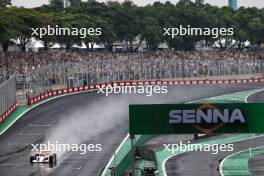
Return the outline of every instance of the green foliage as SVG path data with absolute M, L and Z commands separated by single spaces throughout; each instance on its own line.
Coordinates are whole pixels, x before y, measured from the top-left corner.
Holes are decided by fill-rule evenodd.
M 142 21 L 141 26 L 142 24 L 142 36 L 146 41 L 147 45 L 147 49 L 150 51 L 151 50 L 156 50 L 159 44 L 159 43 L 163 42 L 161 40 L 160 34 L 162 33 L 162 29 L 159 25 L 158 22 L 155 18 L 151 17 L 145 17 Z
M 71 4 L 81 3 L 80 2 L 82 1 L 80 0 L 69 0 Z
M 49 6 L 51 10 L 56 11 L 62 11 L 64 7 L 64 2 L 63 1 L 65 0 L 49 0 Z
M 0 8 L 6 7 L 11 5 L 11 0 L 0 0 Z
M 197 43 L 201 43 L 205 46 L 209 47 L 213 45 L 216 41 L 220 42 L 222 49 L 230 49 L 234 48 L 234 41 L 240 50 L 247 48 L 253 48 L 258 46 L 264 42 L 264 9 L 250 8 L 241 8 L 236 11 L 234 11 L 228 7 L 218 7 L 205 4 L 203 0 L 181 0 L 175 5 L 169 2 L 164 3 L 156 2 L 152 5 L 148 5 L 144 7 L 139 7 L 127 0 L 122 3 L 115 1 L 109 1 L 106 3 L 101 3 L 94 0 L 90 0 L 86 2 L 82 2 L 79 0 L 71 0 L 71 6 L 63 9 L 63 0 L 50 0 L 50 4 L 34 9 L 7 7 L 10 4 L 11 0 L 0 0 L 0 42 L 6 45 L 11 44 L 12 39 L 20 39 L 22 49 L 24 49 L 25 45 L 31 38 L 31 28 L 53 26 L 57 25 L 61 27 L 94 28 L 102 27 L 102 36 L 87 36 L 85 39 L 78 36 L 45 36 L 39 40 L 43 40 L 46 48 L 49 42 L 57 42 L 65 44 L 68 48 L 73 44 L 81 44 L 83 41 L 88 47 L 88 43 L 104 43 L 109 50 L 112 50 L 114 42 L 125 42 L 127 46 L 128 51 L 133 52 L 137 50 L 138 45 L 145 41 L 147 45 L 147 50 L 156 50 L 159 44 L 163 42 L 167 43 L 169 47 L 179 50 L 190 50 L 194 49 Z M 179 27 L 179 25 L 203 28 L 230 28 L 234 28 L 234 36 L 220 36 L 216 39 L 211 36 L 178 36 L 174 38 L 163 36 L 163 28 L 175 27 Z M 245 42 L 250 43 L 247 47 Z M 221 43 L 224 39 L 225 43 Z

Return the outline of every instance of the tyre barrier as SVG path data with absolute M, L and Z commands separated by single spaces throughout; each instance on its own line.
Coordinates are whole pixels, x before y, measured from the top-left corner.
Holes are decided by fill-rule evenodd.
M 216 80 L 160 80 L 132 81 L 117 82 L 103 83 L 94 85 L 90 85 L 71 88 L 67 88 L 54 90 L 42 93 L 41 94 L 31 98 L 29 98 L 27 103 L 28 105 L 32 105 L 38 102 L 48 98 L 60 95 L 67 94 L 68 94 L 90 90 L 94 90 L 111 86 L 137 86 L 158 85 L 189 85 L 210 84 L 226 84 L 247 83 L 251 83 L 264 82 L 264 78 L 251 78 L 247 79 L 236 79 Z
M 13 112 L 17 109 L 18 105 L 18 102 L 15 102 L 14 104 L 7 109 L 4 113 L 0 115 L 0 124 L 8 117 L 13 113 L 11 112 Z

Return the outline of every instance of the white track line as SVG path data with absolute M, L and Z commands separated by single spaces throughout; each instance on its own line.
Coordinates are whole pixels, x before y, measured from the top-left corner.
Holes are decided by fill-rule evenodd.
M 92 92 L 97 90 L 99 89 L 95 89 L 93 90 L 89 90 L 78 92 L 70 93 L 62 95 L 59 95 L 55 97 L 51 97 L 47 99 L 40 102 L 39 102 L 28 109 L 21 114 L 12 122 L 1 132 L 0 131 L 0 135 L 1 135 L 14 124 L 14 123 L 28 112 L 34 108 L 42 104 L 52 100 L 55 99 L 70 95 L 82 93 L 88 92 Z
M 54 99 L 59 98 L 70 95 L 82 93 L 89 92 L 91 92 L 99 90 L 100 89 L 92 89 L 94 90 L 89 90 L 77 92 L 71 93 L 66 94 L 57 96 L 56 97 L 52 97 L 46 100 L 43 100 L 43 101 L 36 104 L 31 107 L 17 117 L 13 122 L 9 124 L 7 128 L 5 128 L 1 133 L 0 131 L 0 135 L 1 135 L 8 129 L 19 119 L 28 112 L 34 108 L 42 104 Z M 110 165 L 114 158 L 114 153 L 109 161 L 106 166 L 101 175 L 104 175 L 106 173 L 107 169 Z M 116 151 L 114 152 L 117 153 L 121 148 L 121 147 L 125 142 L 129 136 L 129 134 L 126 135 L 128 136 L 126 136 L 118 147 Z M 196 102 L 201 100 L 203 99 L 198 99 L 200 100 L 197 100 L 189 102 L 187 103 L 191 103 Z M 168 159 L 169 158 L 166 158 L 163 163 L 164 164 Z M 167 176 L 166 171 L 164 172 L 164 176 Z M 216 97 L 218 96 L 212 96 L 214 97 L 209 97 L 211 98 Z M 222 95 L 217 95 L 220 96 Z M 165 170 L 164 168 L 163 171 Z
M 247 150 L 243 150 L 232 154 L 224 158 L 221 162 L 219 166 L 219 171 L 221 176 L 224 176 L 223 169 L 223 165 L 226 160 L 232 156 L 236 154 L 241 153 L 248 150 L 247 148 Z M 251 93 L 245 97 L 245 102 L 248 103 L 248 98 L 253 95 L 259 92 L 264 91 L 264 89 L 260 89 L 256 91 Z M 259 148 L 258 146 L 257 148 Z M 254 149 L 256 149 L 255 147 Z
M 76 166 L 71 168 L 59 168 L 61 169 L 57 168 L 57 169 L 52 171 L 52 172 L 57 173 L 68 171 L 70 172 L 71 171 L 80 170 L 82 167 L 82 165 L 78 165 L 80 166 Z
M 114 159 L 116 153 L 118 153 L 125 142 L 129 137 L 129 134 L 126 135 L 126 136 L 118 147 L 115 152 L 112 156 L 110 160 L 109 160 L 102 173 L 101 176 L 104 176 L 106 173 L 108 168 Z
M 168 160 L 173 157 L 177 155 L 179 154 L 177 154 L 175 155 L 173 155 L 166 158 L 162 163 L 162 167 L 163 175 L 166 176 L 167 176 L 165 165 Z M 264 89 L 260 89 L 259 91 L 259 89 L 251 93 L 247 96 L 245 97 L 245 101 L 247 104 L 247 99 L 249 96 L 259 92 L 263 90 L 264 90 Z M 240 142 L 245 140 L 249 140 L 249 139 L 258 137 L 263 136 L 264 136 L 264 135 L 259 135 L 261 136 L 256 136 L 249 138 L 241 140 L 236 141 L 236 142 Z M 193 103 L 199 101 L 200 101 L 203 99 L 189 102 L 187 103 Z M 223 96 L 221 95 L 216 96 L 210 97 L 208 98 L 211 98 L 218 97 L 218 96 Z M 223 94 L 223 95 L 227 95 L 228 94 Z M 243 90 L 242 92 L 244 92 Z
M 0 135 L 1 135 L 8 129 L 19 119 L 28 112 L 34 108 L 42 104 L 55 99 L 70 95 L 78 94 L 83 93 L 98 91 L 99 89 L 97 88 L 95 88 L 91 90 L 77 91 L 79 92 L 68 93 L 60 95 L 58 95 L 54 97 L 50 97 L 45 100 L 41 100 L 43 101 L 37 103 L 18 116 L 14 121 L 9 124 L 7 128 L 5 128 L 1 133 L 0 131 Z M 102 88 L 105 89 L 107 88 Z
M 57 126 L 53 124 L 42 124 L 44 125 L 40 124 L 35 124 L 29 123 L 29 127 L 48 127 Z
M 168 160 L 173 157 L 177 155 L 181 154 L 183 153 L 178 153 L 180 154 L 177 154 L 170 156 L 164 160 L 162 164 L 163 176 L 167 176 L 165 165 L 165 164 L 167 161 Z M 248 140 L 256 138 L 263 137 L 264 135 L 264 134 L 262 135 L 249 137 L 249 138 L 238 140 L 230 142 L 226 142 L 225 144 L 235 143 Z
M 224 176 L 224 172 L 223 167 L 225 161 L 229 158 L 235 155 L 246 151 L 254 149 L 253 150 L 264 147 L 262 146 L 258 146 L 260 147 L 252 148 L 248 149 L 239 151 L 232 154 L 224 158 L 221 162 L 219 166 L 219 171 L 221 176 Z
M 129 136 L 129 134 L 126 135 L 128 136 L 126 136 L 118 147 L 114 154 L 112 156 L 110 160 L 109 160 L 102 173 L 101 176 L 104 176 L 106 174 L 107 170 L 114 158 L 114 156 L 117 152 L 118 153 L 122 146 L 128 138 Z M 200 98 L 199 100 L 191 101 L 193 102 L 200 101 Z M 192 102 L 187 102 L 190 103 Z
M 251 93 L 246 96 L 244 101 L 247 103 L 248 103 L 248 98 L 253 95 L 259 92 L 264 91 L 264 89 L 260 89 L 256 90 L 256 91 Z
M 22 132 L 18 134 L 21 136 L 39 136 L 44 135 L 46 134 L 36 133 L 22 133 Z

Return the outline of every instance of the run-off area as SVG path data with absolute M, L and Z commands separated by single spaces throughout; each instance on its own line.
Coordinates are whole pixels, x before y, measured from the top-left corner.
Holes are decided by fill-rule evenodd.
M 154 96 L 148 98 L 135 95 L 116 95 L 112 97 L 107 97 L 93 93 L 94 92 L 68 96 L 50 101 L 39 106 L 28 112 L 0 137 L 0 174 L 6 176 L 18 173 L 22 175 L 43 174 L 43 170 L 48 170 L 48 174 L 53 175 L 99 175 L 105 166 L 128 132 L 128 109 L 126 109 L 129 103 L 183 103 L 220 95 L 243 91 L 247 91 L 259 89 L 263 86 L 261 83 L 252 83 L 254 84 L 210 85 L 199 85 L 193 86 L 189 85 L 183 86 L 169 87 L 167 94 Z M 29 162 L 30 148 L 30 144 L 35 143 L 40 143 L 44 142 L 52 137 L 56 138 L 58 136 L 57 140 L 62 143 L 69 141 L 71 142 L 76 141 L 80 143 L 97 143 L 102 144 L 102 152 L 89 152 L 85 155 L 81 155 L 76 152 L 66 152 L 61 158 L 58 165 L 53 168 L 43 169 L 42 165 L 36 166 L 31 166 Z M 76 124 L 80 128 L 71 128 L 72 124 Z M 78 140 L 70 136 L 82 136 Z M 114 160 L 118 164 L 118 160 Z M 63 129 L 67 129 L 65 132 Z

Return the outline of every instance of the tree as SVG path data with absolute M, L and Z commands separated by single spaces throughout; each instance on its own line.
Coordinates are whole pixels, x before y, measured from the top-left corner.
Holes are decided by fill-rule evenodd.
M 112 51 L 115 42 L 125 43 L 128 52 L 135 52 L 144 40 L 146 42 L 148 50 L 155 50 L 161 42 L 166 42 L 170 48 L 177 50 L 193 50 L 199 44 L 205 47 L 212 47 L 217 40 L 220 44 L 220 49 L 227 50 L 237 47 L 242 50 L 257 47 L 264 42 L 264 9 L 250 8 L 244 8 L 242 7 L 235 11 L 228 7 L 219 7 L 204 3 L 204 0 L 181 0 L 175 5 L 168 1 L 164 3 L 156 2 L 152 5 L 138 7 L 131 1 L 127 0 L 122 3 L 115 1 L 108 1 L 105 3 L 101 3 L 94 0 L 89 0 L 85 3 L 80 0 L 70 0 L 71 6 L 64 9 L 63 4 L 63 0 L 49 0 L 50 4 L 34 9 L 12 8 L 5 8 L 10 5 L 10 0 L 0 0 L 0 39 L 5 52 L 6 52 L 12 40 L 20 40 L 22 50 L 25 50 L 26 43 L 30 40 L 32 31 L 30 28 L 45 27 L 50 26 L 86 28 L 102 28 L 102 36 L 88 35 L 85 39 L 78 36 L 45 36 L 41 39 L 44 44 L 46 50 L 49 42 L 59 42 L 65 44 L 68 51 L 72 44 L 80 44 L 83 42 L 88 46 L 88 50 L 92 49 L 94 43 L 103 42 L 108 50 Z M 195 28 L 234 28 L 234 36 L 219 36 L 215 38 L 211 35 L 193 35 L 177 36 L 174 38 L 168 35 L 163 36 L 163 28 L 177 28 L 181 25 L 185 27 L 189 26 Z M 250 43 L 250 45 L 245 46 L 245 43 Z M 9 19 L 13 19 L 11 24 Z M 90 44 L 93 45 L 89 48 Z
M 109 6 L 110 10 L 108 11 L 108 15 L 110 19 L 113 24 L 113 28 L 117 38 L 119 42 L 126 41 L 127 51 L 132 52 L 134 51 L 133 45 L 136 38 L 137 37 L 138 37 L 141 32 L 139 20 L 139 17 L 136 12 L 137 8 L 131 1 L 125 1 L 122 5 L 118 4 L 114 4 L 114 6 Z
M 62 44 L 65 44 L 67 53 L 70 50 L 72 45 L 74 44 L 78 44 L 80 45 L 83 39 L 81 38 L 80 37 L 79 32 L 75 30 L 79 28 L 78 27 L 80 26 L 80 20 L 79 22 L 80 17 L 79 14 L 69 14 L 65 13 L 67 14 L 60 14 L 60 15 L 57 20 L 59 21 L 57 23 L 59 28 L 69 29 L 69 33 L 65 32 L 67 33 L 64 35 L 60 35 L 56 36 L 56 41 L 57 41 Z M 76 33 L 73 36 L 73 32 Z M 73 28 L 76 29 L 73 31 Z
M 17 15 L 13 13 L 13 8 L 0 8 L 0 42 L 2 46 L 5 55 L 8 51 L 8 47 L 14 43 L 13 41 L 19 36 L 19 25 L 21 22 Z M 5 67 L 6 65 L 7 77 L 9 74 L 9 63 L 7 57 L 4 57 L 5 61 L 4 59 Z M 9 22 L 12 21 L 12 23 Z
M 20 8 L 18 8 L 13 11 L 14 14 L 18 15 L 19 20 L 20 18 L 21 23 L 17 24 L 19 25 L 18 32 L 19 30 L 19 35 L 18 37 L 22 51 L 25 51 L 26 49 L 26 45 L 30 40 L 33 36 L 32 35 L 32 29 L 30 28 L 38 28 L 41 26 L 41 22 L 40 15 L 37 11 L 30 9 Z
M 7 7 L 7 6 L 11 6 L 11 0 L 0 0 L 0 8 Z
M 4 53 L 7 53 L 9 45 L 12 44 L 12 39 L 14 40 L 18 37 L 20 33 L 19 29 L 20 25 L 22 22 L 18 15 L 13 11 L 16 9 L 12 8 L 0 8 L 0 42 L 2 45 L 2 46 Z M 12 23 L 9 22 L 12 21 Z
M 264 21 L 257 15 L 253 16 L 252 17 L 248 22 L 249 36 L 249 40 L 251 44 L 251 47 L 254 48 L 256 47 L 254 46 L 260 46 L 264 41 L 263 30 L 264 32 Z
M 117 37 L 115 32 L 114 31 L 112 21 L 110 19 L 106 19 L 102 21 L 101 22 L 100 24 L 102 29 L 102 34 L 103 35 L 99 36 L 99 40 L 104 43 L 106 48 L 107 48 L 108 51 L 112 52 L 113 50 L 113 45 L 116 40 L 117 42 Z
M 40 26 L 38 27 L 43 28 L 47 28 L 48 25 L 54 28 L 56 27 L 57 21 L 57 15 L 59 14 L 55 13 L 40 13 L 39 16 L 40 22 Z M 55 42 L 56 40 L 56 36 L 52 35 L 44 35 L 44 37 L 43 35 L 41 39 L 40 36 L 33 36 L 36 38 L 43 41 L 44 46 L 44 50 L 46 51 L 48 50 L 48 46 L 50 42 Z
M 233 16 L 233 19 L 234 31 L 235 29 L 233 38 L 236 42 L 238 47 L 238 49 L 243 50 L 245 47 L 245 42 L 249 39 L 250 35 L 249 37 L 248 21 L 250 21 L 251 17 L 248 13 L 247 14 L 244 8 L 240 8 Z
M 86 20 L 86 22 L 82 23 L 82 27 L 83 26 L 87 28 L 91 28 L 91 27 L 95 29 L 96 28 L 102 27 L 101 26 L 102 22 L 103 24 L 103 19 L 99 17 L 87 17 Z M 88 35 L 87 37 L 83 39 L 83 41 L 85 44 L 87 48 L 87 51 L 93 51 L 94 47 L 95 42 L 96 43 L 99 43 L 100 41 L 100 37 L 97 35 Z
M 79 29 L 84 28 L 88 30 L 89 28 L 93 28 L 94 29 L 99 28 L 102 21 L 103 20 L 98 17 L 92 17 L 85 14 L 76 14 L 74 20 L 74 26 L 78 28 Z M 99 42 L 99 36 L 97 35 L 88 35 L 87 33 L 86 37 L 84 37 L 80 36 L 77 43 L 79 44 L 83 44 L 81 43 L 84 42 L 87 48 L 87 51 L 93 51 L 93 48 L 94 44 Z M 90 49 L 89 45 L 90 43 L 91 47 Z
M 157 48 L 161 42 L 162 29 L 161 28 L 158 23 L 156 19 L 151 17 L 145 17 L 142 21 L 142 37 L 145 39 L 147 46 L 148 51 L 152 51 L 157 49 Z
M 71 4 L 76 4 L 82 2 L 81 0 L 69 0 Z
M 64 7 L 64 3 L 63 0 L 49 0 L 49 6 L 52 10 L 57 11 L 63 11 Z
M 80 13 L 95 17 L 95 16 L 99 17 L 103 17 L 107 11 L 108 10 L 105 4 L 104 3 L 100 3 L 96 1 L 90 1 L 86 2 L 83 2 L 71 4 L 72 5 L 65 10 L 69 13 Z

